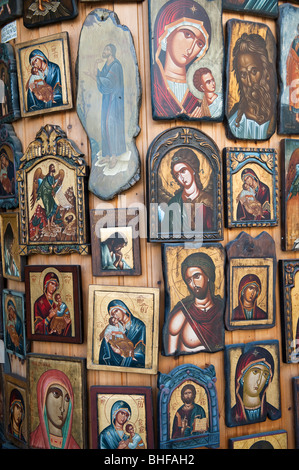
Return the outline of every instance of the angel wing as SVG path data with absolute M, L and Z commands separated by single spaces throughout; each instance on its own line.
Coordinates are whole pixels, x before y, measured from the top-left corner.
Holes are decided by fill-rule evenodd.
M 58 181 L 58 182 L 59 187 L 62 183 L 64 179 L 65 173 L 66 172 L 62 169 L 61 168 L 55 176 L 55 181 L 59 180 Z
M 35 171 L 33 179 L 33 185 L 31 194 L 30 199 L 30 209 L 32 210 L 36 201 L 37 197 L 37 192 L 39 185 L 39 179 L 43 179 L 45 176 L 43 173 L 42 169 L 40 167 L 35 170 Z

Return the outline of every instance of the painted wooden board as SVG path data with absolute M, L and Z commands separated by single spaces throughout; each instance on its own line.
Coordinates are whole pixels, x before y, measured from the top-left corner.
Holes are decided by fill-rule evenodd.
M 18 196 L 18 187 L 16 179 L 16 174 L 18 170 L 21 156 L 22 156 L 22 146 L 21 142 L 15 133 L 12 124 L 0 125 L 0 159 L 1 163 L 0 192 L 0 207 L 7 209 L 12 209 L 18 207 L 19 203 Z
M 24 377 L 19 377 L 15 374 L 4 374 L 4 389 L 5 391 L 4 396 L 5 400 L 4 407 L 5 436 L 15 445 L 20 448 L 28 448 L 28 416 L 29 412 L 28 407 L 28 402 L 27 381 Z
M 27 336 L 30 341 L 43 341 L 67 343 L 83 343 L 82 318 L 81 268 L 81 265 L 26 265 L 25 270 L 26 312 L 26 318 Z
M 229 439 L 229 448 L 239 450 L 248 449 L 252 450 L 263 449 L 267 450 L 280 449 L 280 450 L 288 448 L 287 436 L 287 432 L 284 430 L 279 430 L 277 431 L 271 431 L 267 432 L 248 435 Z
M 275 241 L 267 232 L 263 232 L 255 238 L 244 232 L 241 232 L 234 241 L 229 242 L 226 246 L 227 264 L 226 276 L 227 290 L 227 295 L 225 321 L 225 325 L 228 330 L 243 329 L 271 328 L 275 325 L 276 309 L 276 298 L 275 294 L 276 276 L 276 265 L 277 267 Z
M 161 0 L 157 2 L 149 0 L 149 20 L 152 110 L 153 119 L 173 119 L 219 121 L 223 121 L 223 83 L 224 49 L 222 21 L 222 0 L 167 0 Z
M 147 153 L 147 203 L 148 225 L 148 241 L 181 241 L 218 241 L 223 239 L 222 173 L 222 164 L 218 147 L 210 137 L 195 128 L 187 127 L 174 127 L 159 134 L 152 142 Z
M 91 151 L 92 164 L 89 180 L 89 190 L 98 197 L 105 200 L 111 200 L 118 194 L 134 185 L 140 179 L 140 159 L 135 140 L 140 131 L 139 124 L 139 111 L 141 100 L 141 85 L 136 55 L 132 36 L 128 27 L 120 24 L 118 17 L 113 11 L 98 8 L 92 11 L 85 19 L 80 36 L 77 61 L 77 112 L 83 127 L 88 135 Z
M 26 359 L 27 349 L 26 324 L 25 315 L 25 293 L 4 288 L 2 297 L 3 319 L 4 329 L 5 327 L 4 342 L 6 351 L 11 355 L 14 355 L 22 360 Z
M 296 364 L 299 362 L 299 313 L 298 309 L 299 289 L 299 261 L 295 259 L 286 259 L 282 260 L 279 260 L 279 276 L 280 282 L 279 286 L 281 319 L 282 325 L 282 354 L 284 362 Z
M 292 378 L 293 399 L 294 407 L 294 417 L 295 437 L 295 448 L 298 449 L 299 447 L 299 377 L 297 376 Z
M 227 203 L 225 207 L 226 223 L 228 228 L 247 227 L 256 227 L 273 226 L 278 225 L 279 215 L 278 169 L 277 154 L 276 149 L 250 148 L 241 148 L 233 147 L 224 149 L 224 159 L 225 178 L 226 182 L 225 189 Z
M 22 117 L 30 117 L 38 115 L 70 109 L 73 107 L 73 102 L 71 82 L 70 57 L 69 50 L 69 34 L 66 31 L 16 44 L 15 45 L 18 74 L 18 79 L 20 98 L 20 107 Z
M 240 426 L 262 422 L 268 419 L 275 421 L 281 418 L 280 370 L 279 343 L 276 339 L 275 340 L 261 341 L 250 342 L 243 344 L 234 344 L 225 346 L 225 422 L 228 427 Z
M 18 120 L 21 116 L 19 100 L 19 96 L 18 81 L 16 60 L 13 46 L 8 43 L 1 43 L 0 46 L 0 124 L 9 123 Z
M 162 449 L 186 449 L 203 447 L 214 448 L 219 447 L 219 417 L 217 393 L 215 384 L 216 380 L 216 374 L 214 366 L 210 365 L 203 369 L 188 363 L 174 368 L 172 371 L 166 374 L 159 373 L 158 378 L 158 386 L 159 390 L 158 397 L 159 439 L 159 447 Z M 192 403 L 192 412 L 186 413 L 185 409 L 189 408 Z
M 278 133 L 291 135 L 294 134 L 299 134 L 299 59 L 298 51 L 299 37 L 299 6 L 287 3 L 279 6 L 279 15 L 277 23 L 278 51 L 278 67 L 279 89 L 278 112 Z
M 10 22 L 22 16 L 23 10 L 23 0 L 2 0 L 0 4 L 0 25 Z
M 227 54 L 226 77 L 226 104 L 225 109 L 227 134 L 228 138 L 260 141 L 267 140 L 274 134 L 276 127 L 277 78 L 276 73 L 276 42 L 270 29 L 266 24 L 232 19 L 227 22 Z
M 140 245 L 139 216 L 139 212 L 137 208 L 107 209 L 99 209 L 90 210 L 92 264 L 93 276 L 129 276 L 141 274 Z
M 28 381 L 29 403 L 29 442 L 30 448 L 43 449 L 84 449 L 88 447 L 87 432 L 87 406 L 86 383 L 86 362 L 84 358 L 41 354 L 33 353 L 27 356 L 26 375 Z M 64 400 L 65 405 L 60 412 L 60 420 L 55 419 L 55 401 L 57 404 L 57 395 Z M 49 427 L 50 422 L 51 434 L 46 431 Z M 65 429 L 61 437 L 61 427 Z
M 286 251 L 295 251 L 299 250 L 299 220 L 297 216 L 299 208 L 299 139 L 282 139 L 280 143 L 281 175 L 281 213 L 282 211 L 281 225 L 282 249 Z
M 90 249 L 89 240 L 89 228 L 87 190 L 86 186 L 87 166 L 82 154 L 78 149 L 74 142 L 68 139 L 65 132 L 58 126 L 48 124 L 40 129 L 35 138 L 28 146 L 21 161 L 17 176 L 19 187 L 20 215 L 20 256 L 37 253 L 42 254 L 57 254 L 78 253 L 82 255 L 87 255 Z
M 224 281 L 225 271 L 225 251 L 220 243 L 206 243 L 201 246 L 195 243 L 186 245 L 165 243 L 162 247 L 162 261 L 165 286 L 165 317 L 162 337 L 163 343 L 163 354 L 167 356 L 175 356 L 207 352 L 212 353 L 224 349 L 224 321 L 225 299 L 225 285 Z
M 223 11 L 235 12 L 253 15 L 275 18 L 278 16 L 278 0 L 223 0 Z
M 25 27 L 29 28 L 33 28 L 68 20 L 74 19 L 78 15 L 77 0 L 24 0 L 23 22 Z
M 91 449 L 113 449 L 129 451 L 151 449 L 155 448 L 153 421 L 154 423 L 153 410 L 152 389 L 149 387 L 105 386 L 92 386 L 90 390 L 92 442 Z M 122 439 L 118 436 L 122 432 Z

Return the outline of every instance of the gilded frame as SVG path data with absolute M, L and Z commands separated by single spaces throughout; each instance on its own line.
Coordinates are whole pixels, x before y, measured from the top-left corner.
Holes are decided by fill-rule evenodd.
M 40 129 L 34 141 L 30 143 L 22 158 L 17 176 L 19 188 L 20 224 L 20 252 L 21 256 L 34 253 L 49 254 L 61 254 L 78 253 L 82 255 L 88 254 L 90 249 L 89 240 L 88 202 L 86 186 L 87 166 L 84 157 L 73 142 L 67 138 L 66 133 L 58 126 L 48 125 Z M 74 199 L 69 200 L 66 206 L 58 205 L 58 213 L 61 206 L 62 210 L 60 215 L 62 227 L 58 237 L 52 234 L 52 230 L 48 233 L 46 229 L 47 224 L 50 220 L 46 213 L 47 209 L 43 208 L 37 193 L 38 178 L 47 178 L 48 167 L 52 166 L 65 174 L 72 185 Z M 58 229 L 58 221 L 53 224 Z M 70 187 L 62 194 L 66 195 Z M 55 181 L 59 181 L 58 175 Z

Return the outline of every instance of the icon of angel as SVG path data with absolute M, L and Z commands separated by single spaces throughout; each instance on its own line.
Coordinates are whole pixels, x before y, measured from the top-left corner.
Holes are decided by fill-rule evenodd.
M 41 239 L 49 241 L 64 239 L 66 232 L 69 219 L 76 220 L 76 210 L 75 197 L 73 187 L 69 186 L 65 192 L 63 186 L 65 179 L 65 170 L 62 169 L 56 170 L 54 163 L 49 163 L 48 172 L 45 176 L 41 167 L 39 167 L 35 170 L 33 178 L 33 187 L 30 199 L 30 211 L 35 210 L 30 220 L 30 240 L 37 241 Z

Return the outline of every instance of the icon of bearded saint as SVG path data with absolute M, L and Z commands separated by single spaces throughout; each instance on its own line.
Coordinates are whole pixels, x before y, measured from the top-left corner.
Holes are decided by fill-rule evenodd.
M 241 37 L 237 40 L 233 52 L 233 70 L 235 74 L 239 88 L 240 101 L 234 105 L 229 115 L 229 124 L 231 131 L 235 137 L 245 139 L 264 140 L 269 138 L 273 133 L 275 129 L 275 117 L 276 75 L 272 64 L 269 58 L 266 41 L 258 34 L 251 34 L 243 33 Z

